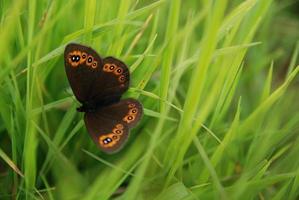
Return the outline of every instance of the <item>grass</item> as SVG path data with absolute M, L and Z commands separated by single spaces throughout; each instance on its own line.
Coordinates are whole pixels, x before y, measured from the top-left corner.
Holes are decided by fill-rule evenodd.
M 92 0 L 88 1 L 2 0 L 0 6 L 0 97 L 0 199 L 125 199 L 187 200 L 197 199 L 299 199 L 299 115 L 298 88 L 299 16 L 293 8 L 298 2 L 290 0 L 285 1 L 265 0 L 203 1 L 160 0 L 137 1 L 133 0 L 117 1 Z M 131 89 L 123 96 L 138 98 L 144 105 L 144 116 L 140 124 L 132 130 L 128 143 L 119 153 L 111 155 L 100 152 L 87 134 L 82 115 L 75 110 L 79 105 L 73 96 L 66 78 L 62 56 L 65 45 L 73 41 L 92 46 L 104 57 L 110 55 L 120 58 L 129 66 L 131 73 Z

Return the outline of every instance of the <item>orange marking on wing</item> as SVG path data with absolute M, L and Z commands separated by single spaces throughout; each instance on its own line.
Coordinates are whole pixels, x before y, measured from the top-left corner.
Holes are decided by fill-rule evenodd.
M 125 76 L 124 75 L 120 75 L 118 79 L 120 83 L 121 81 L 121 83 L 125 82 Z
M 130 123 L 134 121 L 135 119 L 135 115 L 127 115 L 123 118 L 123 122 L 124 121 L 128 123 Z
M 93 62 L 94 58 L 90 55 L 87 57 L 86 64 L 87 66 L 91 66 Z
M 131 115 L 136 115 L 138 113 L 138 109 L 137 108 L 134 108 L 130 109 L 128 114 Z
M 78 61 L 76 64 L 76 62 L 72 62 L 71 65 L 73 67 L 77 67 L 79 65 Z
M 100 134 L 98 141 L 100 145 L 101 146 L 105 148 L 110 148 L 117 144 L 120 139 L 121 136 L 124 132 L 124 126 L 122 124 L 118 124 L 114 127 L 116 128 L 113 128 L 112 133 L 104 134 Z
M 116 129 L 114 133 L 120 135 L 124 134 L 123 133 L 123 130 Z
M 88 53 L 82 52 L 81 51 L 81 55 L 80 64 L 84 63 L 86 60 L 88 55 L 86 54 Z
M 125 127 L 121 124 L 117 124 L 116 127 L 117 129 L 121 129 L 121 130 Z
M 116 66 L 114 64 L 106 63 L 103 67 L 103 71 L 108 72 L 113 72 L 115 70 Z
M 120 139 L 120 137 L 115 134 L 111 133 L 105 135 L 101 135 L 98 140 L 99 144 L 104 147 L 106 148 L 113 147 Z
M 108 72 L 110 65 L 109 64 L 105 64 L 103 67 L 103 71 Z
M 72 67 L 76 67 L 80 64 L 81 56 L 81 52 L 79 51 L 73 51 L 74 52 L 70 52 L 68 55 L 68 61 L 71 65 Z M 77 56 L 79 56 L 79 60 L 78 60 L 73 61 L 72 59 L 74 55 L 77 59 Z
M 123 70 L 121 67 L 117 67 L 114 71 L 113 73 L 118 76 L 122 74 Z
M 123 121 L 124 121 L 128 123 L 130 123 L 134 121 L 139 111 L 135 104 L 136 103 L 129 103 L 128 106 L 129 110 L 127 114 L 123 119 Z
M 97 68 L 97 61 L 94 61 L 92 65 L 91 65 L 93 69 Z
M 111 131 L 115 134 L 120 135 L 122 135 L 124 131 L 123 129 L 125 127 L 121 124 L 118 124 L 117 123 L 116 128 L 115 128 Z

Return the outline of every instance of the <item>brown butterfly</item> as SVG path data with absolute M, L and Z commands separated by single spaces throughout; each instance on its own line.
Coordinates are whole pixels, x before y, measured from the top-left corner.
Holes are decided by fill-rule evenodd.
M 129 88 L 130 73 L 126 65 L 121 61 L 112 57 L 107 57 L 103 59 L 91 48 L 83 45 L 71 43 L 66 46 L 64 54 L 65 66 L 66 73 L 71 87 L 76 98 L 83 105 L 76 110 L 85 113 L 84 118 L 85 124 L 89 133 L 93 140 L 98 146 L 102 150 L 107 153 L 113 153 L 121 149 L 128 138 L 129 130 L 139 122 L 143 114 L 142 104 L 138 101 L 132 98 L 121 100 L 121 96 Z

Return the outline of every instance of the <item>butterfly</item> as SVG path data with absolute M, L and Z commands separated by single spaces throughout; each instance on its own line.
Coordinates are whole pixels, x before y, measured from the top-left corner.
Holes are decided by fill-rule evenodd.
M 130 73 L 128 67 L 121 61 L 113 57 L 107 57 L 102 59 L 96 51 L 89 47 L 80 44 L 70 43 L 65 48 L 64 57 L 65 69 L 69 83 L 76 98 L 82 105 L 76 110 L 80 112 L 84 112 L 84 121 L 88 132 L 93 140 L 101 150 L 107 153 L 114 153 L 120 150 L 128 138 L 130 129 L 135 126 L 140 121 L 143 114 L 142 104 L 138 100 L 131 98 L 121 100 L 121 96 L 128 89 L 130 80 Z

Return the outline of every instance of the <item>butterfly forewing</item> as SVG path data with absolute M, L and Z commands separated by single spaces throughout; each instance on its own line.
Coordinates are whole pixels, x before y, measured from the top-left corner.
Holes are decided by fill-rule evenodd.
M 68 79 L 75 96 L 82 103 L 87 102 L 90 98 L 90 93 L 93 89 L 94 82 L 99 79 L 99 76 L 102 70 L 100 69 L 102 65 L 103 66 L 101 57 L 92 49 L 88 47 L 81 45 L 72 43 L 67 45 L 64 52 L 65 68 Z
M 141 119 L 143 112 L 142 106 L 137 100 L 131 99 L 125 99 L 117 103 L 107 106 L 100 108 L 94 113 L 86 113 L 84 118 L 87 129 L 96 144 L 104 151 L 108 153 L 112 153 L 118 151 L 127 140 L 128 136 L 129 129 L 136 125 L 137 122 Z

